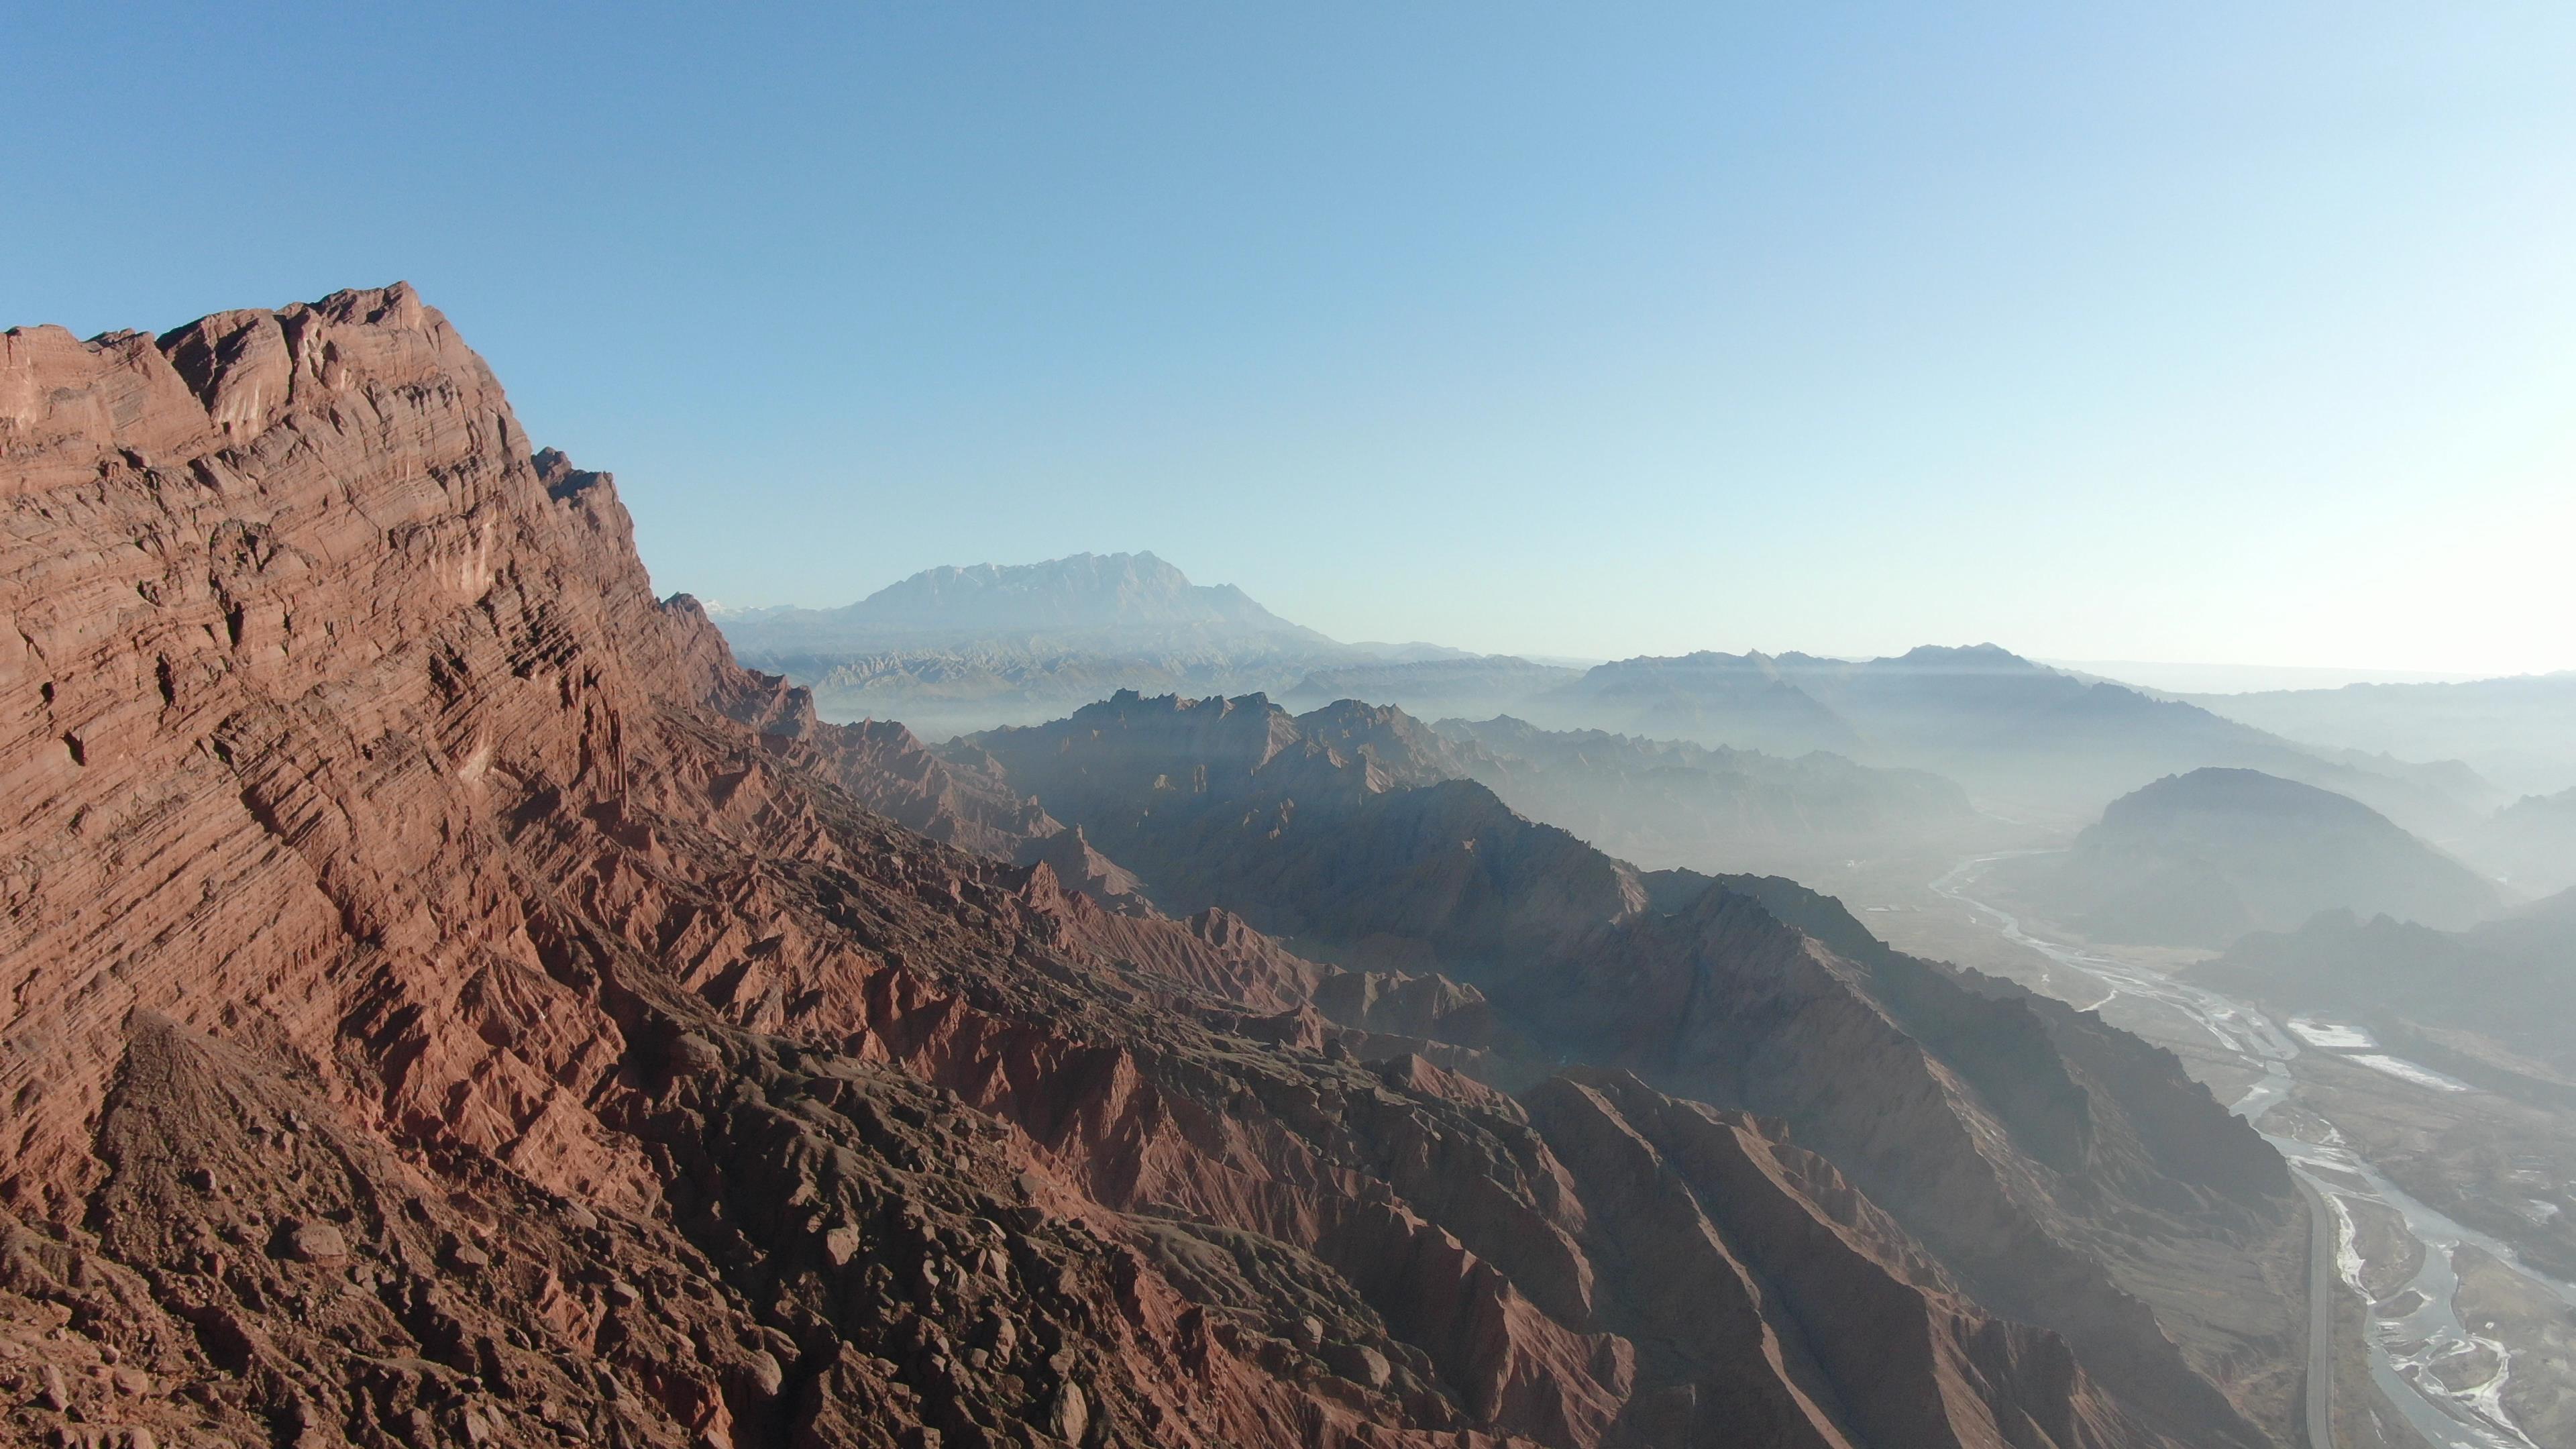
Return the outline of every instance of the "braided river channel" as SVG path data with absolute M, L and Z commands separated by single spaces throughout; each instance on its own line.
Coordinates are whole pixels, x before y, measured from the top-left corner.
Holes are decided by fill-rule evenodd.
M 2372 1308 L 2368 1347 L 2372 1373 L 2382 1391 L 2428 1443 L 2449 1449 L 2565 1449 L 2535 1443 L 2508 1417 L 2501 1399 L 2512 1372 L 2513 1352 L 2462 1322 L 2453 1303 L 2459 1286 L 2453 1255 L 2465 1245 L 2483 1250 L 2546 1292 L 2576 1307 L 2576 1287 L 2530 1269 L 2505 1243 L 2448 1217 L 2405 1193 L 2328 1126 L 2320 1142 L 2262 1132 L 2331 1214 L 2336 1266 L 2345 1282 L 2366 1298 L 2353 1207 L 2375 1202 L 2402 1219 L 2404 1232 L 2425 1248 L 2413 1280 L 2384 1296 Z M 2008 940 L 2040 954 L 2058 968 L 2101 985 L 2100 999 L 2076 1004 L 2096 1010 L 2121 996 L 2144 998 L 2193 1022 L 2260 1079 L 2231 1106 L 2260 1132 L 2265 1116 L 2292 1093 L 2294 1064 L 2304 1051 L 2317 1050 L 2249 1004 L 2028 930 L 2016 916 L 1972 895 L 1986 867 L 2003 856 L 1989 854 L 1963 862 L 1931 885 L 1933 890 L 1980 915 Z M 2498 1367 L 2485 1381 L 2454 1387 L 2433 1371 L 2434 1364 L 2483 1349 Z M 2368 1065 L 2435 1091 L 2447 1079 L 2394 1058 L 2372 1057 Z M 2331 1341 L 2311 1344 L 2310 1373 L 2328 1373 L 2334 1350 Z M 2308 1034 L 2332 1043 L 2335 1028 Z

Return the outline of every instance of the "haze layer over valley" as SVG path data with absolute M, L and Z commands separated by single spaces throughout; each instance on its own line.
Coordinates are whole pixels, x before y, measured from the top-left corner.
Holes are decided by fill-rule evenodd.
M 2160 1042 L 2298 1166 L 2317 1252 L 2302 1422 L 2332 1423 L 2336 1444 L 2548 1444 L 2576 1423 L 2576 1324 L 2564 1233 L 2576 1186 L 2575 1112 L 2552 1002 L 2576 983 L 2559 903 L 2536 897 L 2576 879 L 2563 794 L 2514 794 L 2467 757 L 2539 785 L 2563 778 L 2534 725 L 2509 749 L 2488 729 L 2440 730 L 2409 685 L 2335 691 L 2298 711 L 2271 695 L 2174 697 L 1977 645 L 1863 660 L 1710 651 L 1577 667 L 1424 646 L 1343 645 L 1278 619 L 1234 590 L 1203 589 L 1150 555 L 924 574 L 847 611 L 733 616 L 725 624 L 751 656 L 816 684 L 820 708 L 854 716 L 923 712 L 960 732 L 931 753 L 997 801 L 1027 795 L 1048 811 L 1047 830 L 1010 847 L 1018 860 L 1048 859 L 1104 909 L 1223 910 L 1345 969 L 1454 977 L 1476 996 L 1435 1006 L 1409 985 L 1370 1010 L 1468 1012 L 1478 1056 L 1454 1063 L 1512 1085 L 1514 1053 L 1561 1051 L 1606 1029 L 1650 1060 L 1682 1061 L 1690 1049 L 1593 1018 L 1648 987 L 1625 936 L 1579 931 L 1551 948 L 1557 913 L 1587 890 L 1682 918 L 1710 891 L 1746 895 L 1851 960 L 1949 956 Z M 1741 1081 L 1696 1077 L 1693 1092 L 1787 1114 L 1801 1138 L 1836 1143 L 1835 1128 Z M 892 619 L 897 601 L 943 595 L 972 577 L 971 606 Z M 2547 680 L 2419 688 L 2485 692 L 2547 709 Z M 1785 1048 L 1766 1032 L 1715 1054 L 1736 1063 Z M 1551 980 L 1550 951 L 1587 963 L 1579 987 Z M 1980 1051 L 1952 1063 L 1963 1074 L 1993 1070 Z M 1878 1179 L 1892 1206 L 1913 1193 Z
M 1797 834 L 1864 838 L 1852 806 L 1869 790 L 1961 793 L 1985 816 L 2040 827 L 2073 827 L 2153 778 L 2210 767 L 2262 770 L 2360 800 L 2424 835 L 2492 862 L 2551 858 L 2556 821 L 2543 801 L 2512 812 L 2513 795 L 2456 758 L 2434 752 L 2403 756 L 2290 740 L 2189 702 L 2035 663 L 1994 645 L 1917 648 L 1901 656 L 1862 661 L 1715 651 L 1577 667 L 1425 644 L 1343 644 L 1278 617 L 1232 586 L 1195 584 L 1179 569 L 1151 554 L 1077 555 L 1036 565 L 928 569 L 845 608 L 727 611 L 718 622 L 746 659 L 810 687 L 827 718 L 899 718 L 929 740 L 1053 718 L 1120 690 L 1210 698 L 1262 694 L 1300 711 L 1347 699 L 1392 706 L 1493 746 L 1511 736 L 1600 734 L 1609 752 L 1546 747 L 1561 768 L 1606 769 L 1621 750 L 1633 766 L 1723 777 L 1737 802 L 1786 791 L 1804 773 Z M 1936 814 L 1918 803 L 1889 815 L 1888 842 L 1903 841 Z M 1680 827 L 1636 821 L 1641 850 Z
M 2543 5 L 1711 6 L 768 5 L 650 16 L 583 6 L 200 5 L 0 8 L 13 77 L 0 410 L 0 1449 L 2576 1449 L 2576 526 L 2575 9 Z

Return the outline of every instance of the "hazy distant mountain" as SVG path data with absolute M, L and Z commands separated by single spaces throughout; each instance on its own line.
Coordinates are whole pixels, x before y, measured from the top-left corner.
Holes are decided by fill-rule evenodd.
M 2217 713 L 2299 741 L 2423 759 L 2458 758 L 2514 791 L 2546 794 L 2576 786 L 2576 670 L 2460 683 L 2357 684 L 2335 689 L 2190 696 L 2191 700 Z
M 1394 642 L 1374 641 L 1355 641 L 1343 646 L 1353 653 L 1394 664 L 1405 664 L 1430 661 L 1454 661 L 1473 660 L 1486 657 L 1469 651 L 1423 641 Z
M 2461 848 L 2474 861 L 2497 872 L 2516 887 L 2541 894 L 2576 885 L 2576 787 L 2550 796 L 2526 796 L 2506 806 L 2464 841 Z
M 817 648 L 963 647 L 979 644 L 1079 646 L 1093 651 L 1145 654 L 1274 650 L 1339 651 L 1342 647 L 1326 636 L 1273 615 L 1234 585 L 1195 585 L 1176 567 L 1149 552 L 1099 555 L 1086 553 L 1029 565 L 978 565 L 926 569 L 841 609 L 769 609 L 735 616 L 725 624 L 728 636 L 759 646 Z
M 2252 996 L 2288 1012 L 2309 1011 L 2359 1019 L 2394 1049 L 2495 1086 L 2525 1085 L 2494 1079 L 2495 1069 L 2529 1077 L 2532 1063 L 2559 1079 L 2551 1096 L 2575 1102 L 2576 1098 L 2576 891 L 2568 891 L 2458 933 L 2338 911 L 2314 918 L 2293 933 L 2255 933 L 2192 972 L 2221 990 Z
M 1743 868 L 1774 872 L 1811 867 L 1818 860 L 1881 852 L 1949 836 L 1979 818 L 1957 784 L 1929 772 L 1869 768 L 1824 751 L 1787 758 L 1750 751 L 1590 731 L 1547 731 L 1514 717 L 1481 721 L 1441 720 L 1437 731 L 1478 747 L 1465 769 L 1520 813 L 1569 831 L 1649 869 L 1684 865 L 1704 872 Z
M 1454 655 L 1447 657 L 1335 665 L 1313 670 L 1279 696 L 1283 706 L 1307 708 L 1340 699 L 1355 698 L 1399 706 L 1418 716 L 1488 716 L 1509 713 L 1554 690 L 1581 678 L 1583 670 L 1504 655 Z
M 2347 794 L 2449 843 L 2471 836 L 2499 799 L 2476 775 L 2303 747 L 2187 703 L 2037 665 L 1996 646 L 1924 647 L 1894 658 L 1849 662 L 1794 653 L 1631 658 L 1582 670 L 1510 656 L 1481 656 L 1422 642 L 1345 644 L 1277 616 L 1232 585 L 1201 586 L 1153 553 L 1080 555 L 1023 566 L 978 565 L 925 570 L 844 608 L 729 612 L 720 624 L 741 659 L 811 687 L 827 719 L 898 718 L 929 738 L 1055 719 L 1122 689 L 1204 698 L 1263 693 L 1304 709 L 1351 697 L 1400 706 L 1420 717 L 1523 718 L 1550 729 L 1587 729 L 1796 758 L 1821 750 L 1864 766 L 1932 771 L 2008 812 L 2080 819 L 2147 779 L 2213 765 L 2259 769 Z
M 1318 667 L 1430 658 L 1444 651 L 1432 644 L 1348 646 L 1271 613 L 1234 585 L 1197 585 L 1171 564 L 1149 552 L 1077 555 L 1025 566 L 980 565 L 927 569 L 841 609 L 762 609 L 730 614 L 719 623 L 742 661 L 807 684 L 827 718 L 898 717 L 929 738 L 1054 718 L 1123 688 L 1201 696 L 1284 689 Z
M 2322 911 L 2349 910 L 2365 918 L 2382 914 L 2444 928 L 2462 928 L 2499 909 L 2499 897 L 2491 884 L 2358 801 L 2301 783 L 2243 769 L 2203 769 L 2161 779 L 2113 803 L 2065 854 L 2008 862 L 1998 877 L 2023 900 L 2096 939 L 2154 945 L 2220 947 L 2251 930 L 2291 931 Z
M 2381 771 L 2324 756 L 2204 709 L 2105 681 L 2088 682 L 1989 644 L 1960 648 L 1924 646 L 1898 656 L 1852 662 L 1798 654 L 1696 654 L 1675 659 L 1640 658 L 1603 665 L 1532 706 L 1532 716 L 1551 725 L 1578 724 L 1791 754 L 1824 749 L 1870 764 L 1926 769 L 1946 776 L 2004 808 L 2083 817 L 2146 780 L 2209 766 L 2257 768 L 2354 795 L 2423 828 L 2467 824 L 2492 802 L 2462 806 L 2404 767 Z
M 1702 651 L 1679 657 L 1640 657 L 1598 665 L 1559 691 L 1549 700 L 1553 716 L 1574 716 L 1588 726 L 1785 754 L 1801 754 L 1811 750 L 1849 750 L 1860 742 L 1853 724 L 1799 685 L 1794 676 L 1811 660 L 1802 655 L 1730 654 Z
M 2478 677 L 2472 674 L 2447 674 L 2438 672 L 2370 670 L 2313 666 L 2095 660 L 2046 659 L 2039 661 L 2083 677 L 2105 679 L 2155 693 L 2179 695 L 2228 694 L 2258 691 L 2329 690 L 2356 683 L 2464 682 Z

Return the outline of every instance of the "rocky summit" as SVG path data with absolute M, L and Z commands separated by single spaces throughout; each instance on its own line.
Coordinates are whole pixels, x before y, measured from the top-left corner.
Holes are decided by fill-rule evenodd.
M 1402 716 L 1124 698 L 1057 727 L 933 753 L 899 726 L 820 723 L 805 692 L 739 666 L 691 599 L 653 597 L 612 479 L 531 445 L 491 373 L 439 314 L 403 286 L 86 340 L 46 327 L 0 336 L 0 893 L 0 1440 L 116 1445 L 1776 1446 L 2144 1449 L 2293 1442 L 2306 1237 L 2281 1164 L 2158 1050 L 1995 982 L 1885 950 L 1829 902 L 1777 881 L 1653 878 L 1506 809 Z

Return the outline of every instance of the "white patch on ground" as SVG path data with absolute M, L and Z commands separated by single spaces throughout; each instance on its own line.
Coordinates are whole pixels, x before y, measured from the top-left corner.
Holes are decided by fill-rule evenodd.
M 2533 1444 L 2506 1411 L 2503 1399 L 2511 1374 L 2513 1352 L 2498 1340 L 2474 1333 L 2470 1335 L 2470 1344 L 2486 1349 L 2495 1357 L 2497 1369 L 2485 1383 L 2465 1391 L 2458 1401 L 2489 1430 L 2524 1445 Z
M 2403 1059 L 2377 1054 L 2352 1054 L 2345 1059 L 2400 1080 L 2439 1091 L 2464 1093 L 2476 1090 L 2468 1084 Z
M 2286 1023 L 2289 1029 L 2312 1047 L 2325 1050 L 2368 1050 L 2378 1045 L 2369 1032 L 2357 1027 L 2310 1017 L 2293 1017 Z
M 2367 1264 L 2359 1248 L 2357 1221 L 2341 1194 L 2321 1187 L 2320 1195 L 2329 1207 L 2335 1222 L 2336 1234 L 2335 1255 L 2337 1272 L 2343 1282 L 2367 1300 L 2371 1296 L 2363 1280 Z

